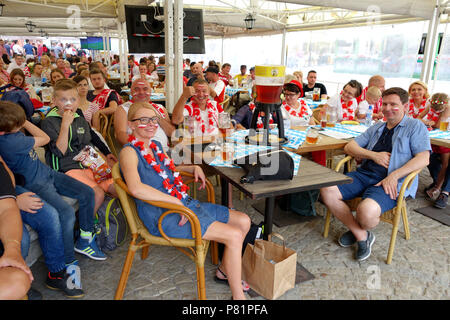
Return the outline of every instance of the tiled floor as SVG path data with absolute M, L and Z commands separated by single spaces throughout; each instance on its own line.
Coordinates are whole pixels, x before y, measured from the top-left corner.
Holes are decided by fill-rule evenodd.
M 289 247 L 297 251 L 299 262 L 316 277 L 311 280 L 300 283 L 279 298 L 294 300 L 323 299 L 450 299 L 449 283 L 450 249 L 450 228 L 412 210 L 430 205 L 423 197 L 423 188 L 431 182 L 426 169 L 421 174 L 419 191 L 416 198 L 408 201 L 408 210 L 411 233 L 411 240 L 405 241 L 402 226 L 397 239 L 392 265 L 385 264 L 392 226 L 381 222 L 374 231 L 376 238 L 371 257 L 360 264 L 353 259 L 353 248 L 342 248 L 337 245 L 336 239 L 345 229 L 341 223 L 333 219 L 328 239 L 323 239 L 322 234 L 324 219 L 324 207 L 317 203 L 318 218 L 301 224 L 292 225 L 281 228 L 274 226 L 274 231 L 283 235 Z M 194 263 L 174 248 L 160 247 L 155 246 L 150 248 L 149 257 L 143 261 L 136 255 L 125 293 L 124 299 L 130 300 L 153 299 L 177 300 L 182 299 L 196 299 L 195 272 Z M 79 255 L 83 288 L 86 294 L 83 299 L 113 299 L 127 250 L 127 244 L 110 253 L 106 261 L 94 261 Z M 208 255 L 205 268 L 206 276 L 206 293 L 208 299 L 217 300 L 230 299 L 230 293 L 228 286 L 216 283 L 213 279 L 216 266 L 212 265 Z M 45 299 L 67 299 L 62 293 L 52 291 L 46 288 L 44 283 L 46 268 L 42 257 L 32 267 L 35 280 L 32 286 L 41 291 Z M 251 205 L 255 202 L 247 199 L 239 201 L 239 192 L 234 192 L 234 205 L 237 209 L 247 213 L 256 224 L 264 218 Z M 220 201 L 220 188 L 216 188 L 216 202 Z M 251 299 L 258 300 L 265 298 L 258 297 Z M 447 214 L 450 210 L 447 206 Z

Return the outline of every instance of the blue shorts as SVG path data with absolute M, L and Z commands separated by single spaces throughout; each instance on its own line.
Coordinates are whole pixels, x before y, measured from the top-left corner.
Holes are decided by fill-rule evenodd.
M 385 212 L 394 208 L 397 204 L 397 200 L 392 200 L 388 194 L 386 194 L 382 186 L 373 186 L 384 179 L 379 177 L 368 174 L 362 170 L 359 170 L 351 172 L 347 173 L 346 175 L 352 178 L 353 182 L 350 184 L 339 185 L 338 187 L 344 200 L 350 200 L 360 196 L 363 199 L 369 198 L 377 202 L 381 209 L 381 215 Z

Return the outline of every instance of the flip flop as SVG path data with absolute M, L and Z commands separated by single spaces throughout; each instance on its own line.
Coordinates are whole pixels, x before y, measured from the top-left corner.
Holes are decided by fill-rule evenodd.
M 217 268 L 217 270 L 221 273 L 224 278 L 225 279 L 218 278 L 216 274 L 214 278 L 214 279 L 216 282 L 224 284 L 229 285 L 228 280 L 226 274 L 223 273 L 220 269 L 221 268 Z M 241 280 L 242 282 L 243 291 L 246 292 L 247 292 L 250 290 L 250 286 L 243 280 Z

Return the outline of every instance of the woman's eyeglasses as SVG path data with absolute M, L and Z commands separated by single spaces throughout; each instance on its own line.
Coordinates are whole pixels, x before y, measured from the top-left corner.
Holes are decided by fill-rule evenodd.
M 136 119 L 131 120 L 131 122 L 138 121 L 140 122 L 140 124 L 146 125 L 150 123 L 151 122 L 153 124 L 157 124 L 159 122 L 159 118 L 156 116 L 152 117 L 143 117 Z

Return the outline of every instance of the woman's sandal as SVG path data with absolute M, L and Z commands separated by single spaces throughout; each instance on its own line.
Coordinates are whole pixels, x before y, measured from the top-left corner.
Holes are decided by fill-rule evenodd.
M 223 273 L 220 269 L 221 268 L 217 268 L 217 269 L 221 274 L 224 278 L 222 279 L 220 278 L 215 275 L 214 279 L 216 282 L 224 284 L 229 285 L 228 280 L 226 274 Z M 250 290 L 250 286 L 243 280 L 242 279 L 242 284 L 243 290 L 244 292 L 248 292 Z

